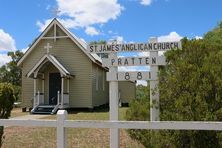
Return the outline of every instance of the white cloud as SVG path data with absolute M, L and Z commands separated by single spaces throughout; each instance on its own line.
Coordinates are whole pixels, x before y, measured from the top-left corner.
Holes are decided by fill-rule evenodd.
M 16 50 L 15 41 L 10 35 L 11 34 L 9 34 L 5 32 L 3 31 L 5 30 L 0 29 L 0 51 L 14 51 Z
M 70 17 L 74 19 L 80 27 L 83 27 L 95 24 L 102 24 L 107 22 L 111 19 L 114 20 L 120 15 L 123 8 L 117 1 L 118 0 L 108 0 L 110 1 L 104 0 L 93 0 L 87 1 L 81 0 L 83 1 L 75 0 L 57 0 L 59 10 L 61 11 L 61 15 L 69 16 Z
M 141 0 L 140 3 L 141 4 L 147 6 L 151 4 L 152 2 L 152 0 Z
M 125 42 L 122 36 L 116 36 L 116 38 L 117 44 L 121 44 L 125 43 Z
M 11 61 L 11 57 L 10 57 L 6 54 L 0 54 L 0 67 L 5 64 Z
M 22 49 L 19 51 L 22 51 L 24 53 L 30 48 L 28 47 Z
M 118 66 L 118 71 L 137 71 L 137 70 L 136 66 L 129 66 L 131 67 L 125 66 L 120 66 L 119 68 Z
M 147 81 L 143 80 L 138 80 L 136 85 L 140 85 L 147 86 Z
M 59 15 L 62 16 L 69 17 L 65 19 L 59 19 L 62 24 L 67 28 L 74 28 L 78 27 L 85 28 L 85 33 L 89 32 L 90 27 L 95 24 L 102 25 L 108 22 L 108 21 L 117 19 L 118 16 L 120 16 L 121 12 L 124 8 L 124 7 L 120 5 L 117 1 L 118 0 L 92 0 L 88 1 L 82 0 L 83 1 L 75 0 L 57 0 L 57 2 L 58 8 L 60 12 Z M 40 27 L 40 31 L 43 31 L 46 26 L 48 25 L 51 20 L 50 18 L 49 20 L 45 20 L 43 23 L 39 21 L 38 20 L 36 25 Z M 90 35 L 99 35 L 99 30 L 95 31 L 97 29 L 94 29 L 94 31 L 95 32 Z
M 197 40 L 202 39 L 204 38 L 201 36 L 195 36 L 196 41 Z
M 38 20 L 36 24 L 39 28 L 39 31 L 42 32 L 43 32 L 45 28 L 49 25 L 52 20 L 53 19 L 48 19 L 47 21 L 46 19 L 44 23 L 43 23 L 39 21 Z
M 176 41 L 180 41 L 183 37 L 178 34 L 179 33 L 173 32 L 171 32 L 167 35 L 165 35 L 158 37 L 158 42 L 165 42 Z
M 92 36 L 97 35 L 101 34 L 100 33 L 97 29 L 96 31 L 96 28 L 90 26 L 86 27 L 85 32 L 85 33 Z

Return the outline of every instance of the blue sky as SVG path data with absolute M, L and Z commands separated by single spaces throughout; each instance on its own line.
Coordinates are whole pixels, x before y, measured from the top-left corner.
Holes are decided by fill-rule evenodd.
M 218 22 L 222 20 L 222 0 L 118 0 L 81 0 L 83 1 L 75 0 L 0 0 L 0 65 L 1 65 L 10 60 L 6 55 L 7 51 L 21 50 L 25 51 L 28 46 L 35 39 L 54 16 L 52 10 L 57 7 L 60 12 L 58 14 L 58 19 L 72 32 L 78 37 L 83 39 L 87 42 L 98 40 L 103 40 L 116 39 L 121 42 L 146 42 L 151 37 L 158 37 L 158 40 L 179 40 L 181 37 L 198 38 L 202 37 L 205 33 L 215 27 Z

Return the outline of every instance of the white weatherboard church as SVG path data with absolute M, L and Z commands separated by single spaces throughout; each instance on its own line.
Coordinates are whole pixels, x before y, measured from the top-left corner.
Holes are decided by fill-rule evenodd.
M 22 68 L 22 104 L 23 108 L 32 108 L 32 113 L 55 113 L 60 108 L 88 108 L 92 109 L 98 106 L 109 103 L 109 86 L 106 80 L 106 72 L 108 72 L 108 68 L 102 66 L 102 60 L 97 54 L 89 53 L 87 51 L 87 44 L 68 31 L 57 19 L 53 19 L 52 21 L 40 35 L 32 44 L 18 63 L 18 66 Z M 124 82 L 119 82 L 119 94 L 120 102 L 128 104 L 131 99 L 135 98 L 135 82 L 126 81 Z

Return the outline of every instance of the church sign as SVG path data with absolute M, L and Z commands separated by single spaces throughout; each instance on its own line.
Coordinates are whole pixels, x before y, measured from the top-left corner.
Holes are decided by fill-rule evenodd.
M 104 53 L 121 52 L 142 52 L 159 51 L 165 51 L 171 49 L 181 49 L 181 42 L 157 42 L 155 43 L 138 43 L 120 44 L 101 44 L 89 45 L 87 48 L 90 53 Z
M 141 66 L 158 65 L 166 65 L 165 59 L 166 60 L 164 56 L 160 56 L 154 57 L 146 56 L 148 57 L 128 57 L 112 58 L 103 58 L 102 61 L 103 66 L 109 67 L 114 66 Z
M 152 72 L 148 71 L 139 71 L 141 72 L 135 71 L 131 71 L 133 72 L 119 72 L 115 73 L 109 72 L 107 74 L 107 81 L 129 81 L 144 80 L 157 80 L 157 72 L 151 71 Z
M 182 49 L 181 42 L 157 42 L 157 38 L 151 38 L 148 43 L 139 43 L 117 44 L 101 44 L 87 45 L 87 49 L 89 53 L 103 53 L 108 54 L 108 58 L 102 58 L 102 65 L 109 68 L 109 71 L 106 76 L 109 83 L 110 114 L 110 120 L 118 120 L 118 105 L 120 100 L 119 96 L 120 96 L 118 88 L 118 81 L 127 81 L 146 80 L 150 80 L 150 107 L 150 121 L 159 121 L 159 106 L 158 73 L 158 65 L 166 65 L 166 60 L 164 56 L 159 56 L 157 51 L 166 51 L 172 49 Z M 118 72 L 118 66 L 150 66 L 149 71 L 130 71 Z M 120 52 L 149 52 L 150 56 L 144 57 L 118 57 L 116 54 Z M 119 129 L 111 129 L 110 132 L 111 133 L 110 138 L 111 143 L 114 141 L 119 144 Z

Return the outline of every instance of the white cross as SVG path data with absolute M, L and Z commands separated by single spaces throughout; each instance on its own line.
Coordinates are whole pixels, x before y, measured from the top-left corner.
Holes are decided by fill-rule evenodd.
M 43 47 L 46 49 L 47 49 L 47 55 L 49 53 L 49 49 L 53 47 L 49 44 L 51 43 L 47 43 L 47 45 Z

